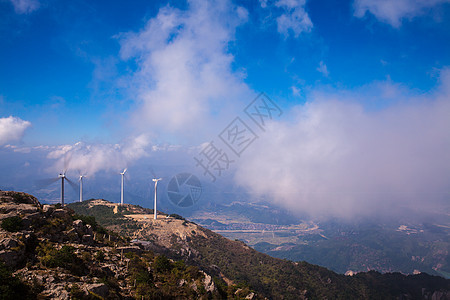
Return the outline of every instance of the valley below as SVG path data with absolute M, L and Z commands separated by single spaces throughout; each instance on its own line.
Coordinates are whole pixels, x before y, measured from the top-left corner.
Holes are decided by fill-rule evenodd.
M 270 216 L 270 209 L 265 206 L 248 205 L 244 203 L 236 203 L 221 210 L 211 211 L 200 211 L 193 214 L 190 219 L 205 227 L 230 239 L 242 241 L 257 250 L 275 257 L 297 261 L 306 261 L 323 266 L 339 273 L 353 274 L 366 271 L 375 270 L 381 272 L 400 272 L 406 274 L 415 274 L 423 272 L 450 278 L 450 219 L 447 214 L 440 212 L 434 212 L 434 217 L 427 221 L 406 219 L 394 221 L 390 220 L 377 221 L 365 220 L 354 221 L 330 220 L 321 221 L 315 220 L 297 220 L 288 216 L 283 218 L 284 211 L 277 211 L 272 218 L 254 218 L 255 214 Z M 282 224 L 281 220 L 287 220 L 286 224 Z

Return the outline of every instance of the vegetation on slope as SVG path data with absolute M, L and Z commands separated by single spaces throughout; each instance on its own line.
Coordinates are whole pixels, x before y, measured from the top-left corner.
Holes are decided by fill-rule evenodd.
M 406 276 L 398 273 L 388 274 L 381 274 L 376 272 L 360 273 L 353 277 L 337 274 L 324 268 L 304 262 L 296 263 L 271 257 L 258 252 L 239 241 L 231 241 L 209 230 L 196 226 L 187 221 L 180 222 L 178 227 L 174 227 L 175 232 L 167 231 L 157 231 L 155 225 L 147 225 L 143 222 L 135 223 L 138 228 L 123 230 L 122 234 L 134 236 L 151 241 L 152 246 L 158 245 L 162 239 L 170 239 L 171 245 L 161 244 L 160 250 L 173 258 L 185 260 L 187 264 L 195 265 L 208 273 L 216 277 L 216 286 L 222 286 L 222 291 L 226 290 L 223 284 L 227 282 L 236 292 L 236 287 L 255 291 L 262 296 L 274 299 L 378 299 L 395 299 L 401 296 L 408 300 L 430 296 L 442 289 L 445 296 L 450 289 L 450 281 L 425 274 Z M 187 227 L 192 229 L 192 234 L 180 235 L 180 231 L 186 231 Z M 114 223 L 110 220 L 102 225 L 112 228 Z M 87 209 L 87 214 L 95 215 L 94 210 Z M 110 214 L 110 218 L 121 217 L 117 214 Z M 126 228 L 126 222 L 133 220 L 125 218 L 123 221 Z M 164 227 L 164 221 L 160 220 L 158 225 Z
M 206 273 L 200 271 L 198 267 L 185 265 L 184 262 L 173 261 L 160 254 L 131 245 L 127 240 L 111 233 L 98 224 L 95 218 L 77 215 L 69 207 L 51 206 L 42 206 L 29 195 L 18 195 L 29 198 L 18 204 L 13 192 L 0 192 L 0 223 L 19 215 L 23 223 L 12 231 L 0 229 L 0 299 L 33 299 L 37 298 L 72 299 L 169 299 L 174 298 L 191 299 L 224 298 Z

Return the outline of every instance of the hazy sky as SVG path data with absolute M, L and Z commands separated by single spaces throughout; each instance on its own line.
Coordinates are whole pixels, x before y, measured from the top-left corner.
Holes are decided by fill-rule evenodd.
M 393 203 L 409 206 L 421 203 L 439 204 L 448 202 L 450 193 L 450 1 L 440 0 L 353 0 L 349 1 L 295 0 L 261 1 L 102 1 L 0 0 L 0 163 L 3 169 L 33 168 L 32 173 L 46 173 L 62 169 L 64 157 L 71 156 L 71 168 L 94 174 L 101 171 L 115 171 L 147 158 L 151 161 L 155 151 L 180 151 L 192 158 L 213 141 L 229 156 L 232 182 L 243 187 L 256 197 L 263 195 L 288 208 L 320 214 L 349 215 L 381 210 Z M 253 130 L 255 141 L 238 155 L 221 142 L 220 134 L 237 116 Z M 247 118 L 244 109 L 262 91 L 277 104 L 280 113 L 261 128 Z M 3 176 L 3 186 L 15 185 Z M 32 154 L 43 159 L 31 163 Z M 278 183 L 278 189 L 270 188 L 273 181 Z M 186 164 L 196 167 L 193 159 Z

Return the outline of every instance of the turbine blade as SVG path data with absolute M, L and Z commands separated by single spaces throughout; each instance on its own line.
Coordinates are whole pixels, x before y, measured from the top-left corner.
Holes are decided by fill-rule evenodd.
M 157 177 L 154 171 L 153 167 L 149 167 L 150 170 L 153 176 L 153 178 L 157 178 Z
M 69 167 L 72 156 L 66 152 L 66 154 L 64 156 L 64 174 L 66 173 Z
M 130 183 L 130 180 L 127 175 L 124 174 L 124 178 L 125 182 Z
M 78 191 L 78 187 L 73 181 L 66 177 L 65 178 L 65 179 L 70 185 L 74 190 L 75 191 L 77 192 Z
M 46 187 L 55 182 L 59 180 L 60 178 L 61 177 L 58 177 L 54 178 L 49 178 L 40 180 L 36 180 L 35 182 L 35 186 L 40 189 Z

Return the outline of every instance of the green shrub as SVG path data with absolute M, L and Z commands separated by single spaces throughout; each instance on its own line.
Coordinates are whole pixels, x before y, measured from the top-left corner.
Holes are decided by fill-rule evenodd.
M 31 297 L 31 293 L 29 287 L 23 283 L 17 278 L 13 277 L 9 269 L 5 266 L 3 262 L 0 262 L 0 300 L 13 299 L 28 299 Z
M 105 255 L 104 255 L 103 251 L 99 250 L 100 251 L 96 252 L 95 257 L 96 260 L 101 262 L 105 260 L 104 259 Z
M 91 225 L 93 230 L 98 232 L 100 234 L 107 234 L 107 233 L 106 229 L 105 229 L 97 223 L 96 219 L 94 216 L 84 215 L 75 214 L 72 216 L 73 220 L 81 220 L 84 224 L 88 225 L 87 224 Z
M 18 216 L 14 216 L 12 217 L 6 218 L 2 220 L 1 227 L 5 230 L 6 230 L 10 232 L 16 232 L 20 230 L 22 228 L 23 224 L 22 218 Z
M 165 272 L 170 271 L 173 267 L 172 263 L 171 262 L 166 256 L 162 255 L 157 255 L 154 261 L 154 267 L 157 272 Z
M 146 270 L 142 270 L 138 272 L 135 277 L 136 281 L 137 284 L 142 283 L 150 283 L 154 280 L 152 280 L 152 275 Z
M 56 250 L 51 243 L 42 243 L 38 247 L 38 252 L 42 262 L 45 266 L 50 267 L 61 267 L 66 269 L 70 271 L 76 275 L 84 275 L 86 269 L 83 260 L 78 257 L 75 253 L 75 249 L 73 246 L 69 246 L 65 245 L 60 250 Z

